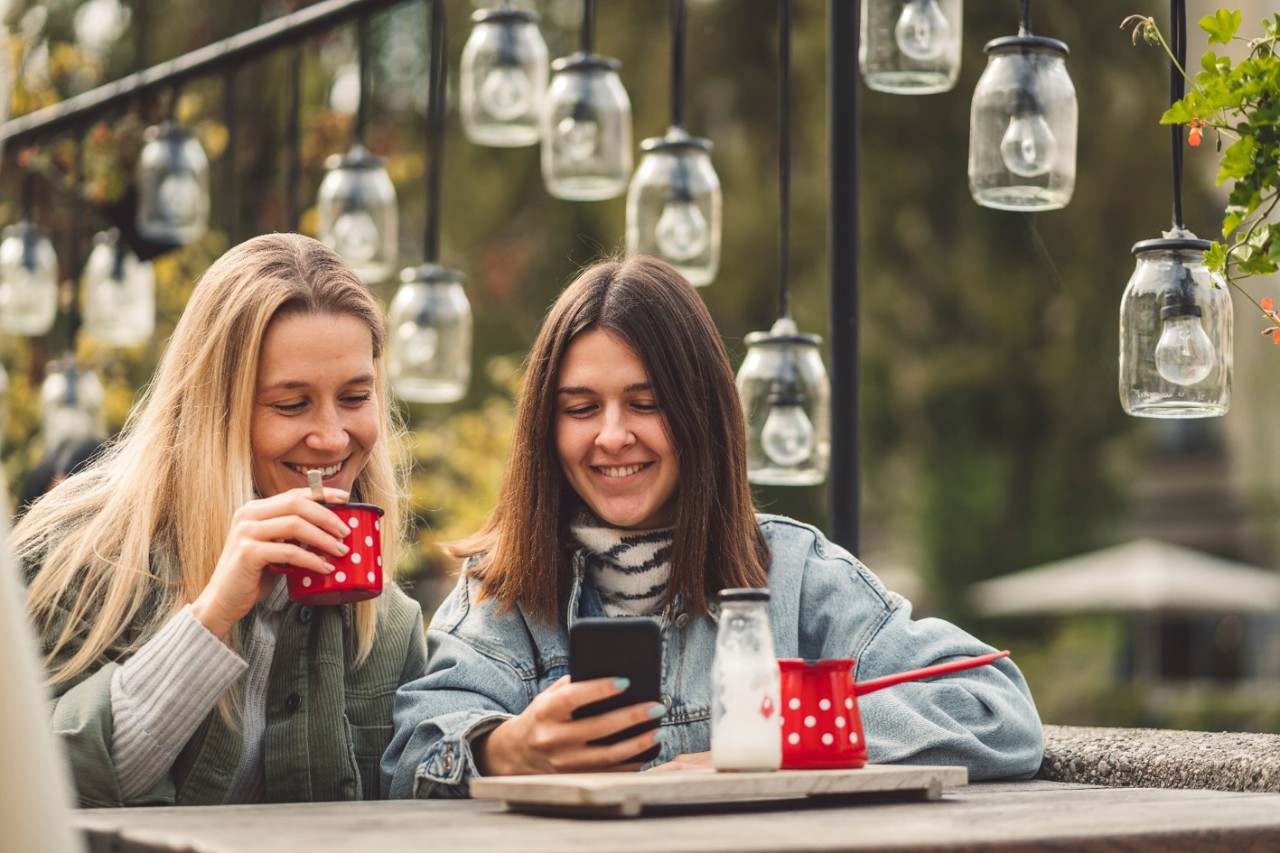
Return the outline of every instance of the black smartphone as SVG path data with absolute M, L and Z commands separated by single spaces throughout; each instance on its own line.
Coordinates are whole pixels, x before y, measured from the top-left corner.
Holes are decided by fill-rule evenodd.
M 646 701 L 659 701 L 661 693 L 662 650 L 660 628 L 655 620 L 642 617 L 615 617 L 611 618 L 585 618 L 577 620 L 570 629 L 570 675 L 572 681 L 625 677 L 631 682 L 623 693 L 577 708 L 572 716 L 581 718 Z M 661 718 L 635 725 L 590 742 L 593 746 L 615 743 L 659 727 Z M 629 760 L 649 762 L 658 755 L 659 747 L 655 745 Z

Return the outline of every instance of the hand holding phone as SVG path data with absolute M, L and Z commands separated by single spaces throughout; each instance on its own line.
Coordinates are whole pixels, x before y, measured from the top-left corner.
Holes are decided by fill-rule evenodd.
M 601 678 L 626 678 L 631 683 L 625 691 L 609 698 L 582 706 L 574 711 L 573 718 L 583 718 L 639 703 L 660 701 L 661 691 L 661 635 L 658 623 L 653 619 L 638 617 L 616 617 L 612 618 L 586 618 L 575 621 L 570 630 L 570 679 L 575 682 Z M 656 728 L 661 724 L 659 717 L 589 742 L 591 745 L 612 744 Z M 648 762 L 658 755 L 659 748 L 656 744 L 628 761 Z

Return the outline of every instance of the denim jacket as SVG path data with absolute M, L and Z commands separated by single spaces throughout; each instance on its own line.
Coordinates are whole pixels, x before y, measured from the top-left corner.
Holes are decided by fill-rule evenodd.
M 427 675 L 398 689 L 393 712 L 396 733 L 382 760 L 383 794 L 393 797 L 466 796 L 470 779 L 478 773 L 469 741 L 524 710 L 535 696 L 568 672 L 568 628 L 577 618 L 605 615 L 580 551 L 574 554 L 572 581 L 560 624 L 552 626 L 527 617 L 519 606 L 503 611 L 492 597 L 477 601 L 477 583 L 465 573 L 429 624 Z M 867 568 L 812 527 L 777 515 L 758 517 L 771 552 L 769 616 L 778 657 L 856 659 L 855 678 L 865 680 L 962 657 L 990 652 L 992 648 L 943 619 L 912 620 L 910 602 L 890 591 Z M 871 762 L 965 765 L 972 779 L 1032 776 L 1040 765 L 1043 742 L 1040 720 L 1026 684 L 1016 666 L 1007 659 L 925 682 L 909 682 L 863 696 L 858 703 Z M 662 701 L 670 709 L 661 722 L 667 737 L 654 764 L 710 748 L 711 667 L 715 644 L 717 607 L 710 616 L 686 612 L 678 599 L 659 616 L 663 637 Z

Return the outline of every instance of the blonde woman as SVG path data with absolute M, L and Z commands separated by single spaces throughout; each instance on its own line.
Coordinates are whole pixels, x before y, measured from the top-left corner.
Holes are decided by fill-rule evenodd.
M 384 550 L 392 553 L 400 530 L 402 481 L 390 448 L 394 438 L 382 361 L 384 329 L 378 302 L 338 256 L 315 240 L 290 233 L 257 237 L 227 251 L 200 279 L 149 386 L 122 433 L 87 469 L 67 479 L 34 504 L 13 533 L 12 545 L 28 581 L 28 610 L 40 635 L 55 699 L 51 723 L 69 755 L 81 805 L 93 806 L 378 798 L 377 760 L 391 737 L 391 702 L 398 686 L 423 674 L 425 658 L 420 609 L 390 582 L 380 597 L 352 605 L 308 607 L 291 603 L 273 564 L 286 563 L 321 572 L 333 571 L 323 554 L 341 555 L 345 530 L 337 515 L 310 497 L 305 471 L 321 468 L 326 502 L 357 500 L 384 507 Z

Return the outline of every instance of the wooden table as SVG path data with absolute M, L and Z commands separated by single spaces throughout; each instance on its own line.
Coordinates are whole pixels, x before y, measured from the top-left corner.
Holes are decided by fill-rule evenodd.
M 313 853 L 418 853 L 513 851 L 524 853 L 727 853 L 731 851 L 960 850 L 1171 850 L 1280 851 L 1280 795 L 1190 790 L 1100 787 L 1035 781 L 977 785 L 949 790 L 933 803 L 865 799 L 837 804 L 800 801 L 675 808 L 625 821 L 531 816 L 507 812 L 497 802 L 439 800 L 77 811 L 72 821 L 91 838 L 91 850 L 118 853 L 181 851 L 188 853 L 263 853 L 286 850 Z

